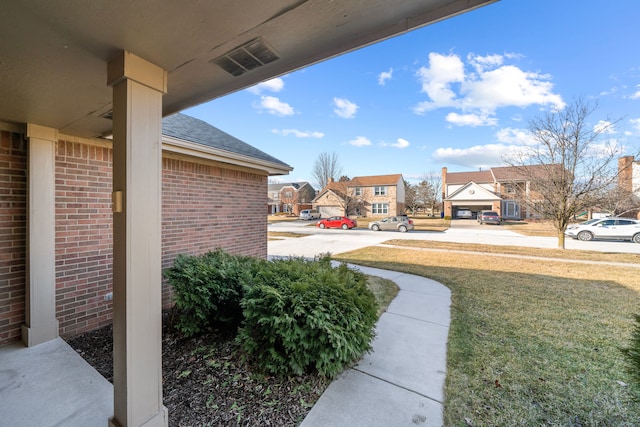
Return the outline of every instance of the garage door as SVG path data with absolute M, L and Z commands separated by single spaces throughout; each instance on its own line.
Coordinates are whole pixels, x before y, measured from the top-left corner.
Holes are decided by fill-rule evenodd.
M 317 208 L 320 213 L 322 218 L 327 218 L 333 216 L 338 216 L 343 214 L 343 209 L 339 207 L 323 206 Z

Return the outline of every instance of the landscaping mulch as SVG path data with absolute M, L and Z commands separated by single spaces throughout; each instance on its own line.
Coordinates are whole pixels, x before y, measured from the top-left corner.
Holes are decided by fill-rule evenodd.
M 315 375 L 304 375 L 296 377 L 282 378 L 261 374 L 245 361 L 241 350 L 231 334 L 216 332 L 193 338 L 187 339 L 168 325 L 165 318 L 163 333 L 163 402 L 169 413 L 169 427 L 202 426 L 296 426 L 301 422 L 328 385 L 331 380 Z M 81 356 L 109 381 L 113 383 L 112 356 L 112 327 L 108 326 L 71 339 L 69 343 Z

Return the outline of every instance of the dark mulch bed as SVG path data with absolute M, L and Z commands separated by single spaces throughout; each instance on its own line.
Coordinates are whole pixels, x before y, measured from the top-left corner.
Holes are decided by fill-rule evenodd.
M 327 386 L 330 380 L 313 375 L 288 378 L 278 378 L 259 373 L 243 360 L 241 351 L 231 335 L 217 332 L 186 340 L 165 322 L 163 337 L 163 401 L 169 412 L 169 426 L 296 426 L 301 422 Z M 112 383 L 112 327 L 108 326 L 72 339 L 68 343 L 103 376 Z

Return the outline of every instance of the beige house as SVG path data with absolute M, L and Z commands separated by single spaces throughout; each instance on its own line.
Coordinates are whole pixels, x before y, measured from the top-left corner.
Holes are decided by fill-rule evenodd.
M 274 214 L 282 212 L 299 215 L 301 210 L 312 208 L 312 201 L 316 194 L 316 190 L 307 182 L 292 182 L 288 183 L 273 183 L 268 185 L 268 205 L 267 214 Z
M 446 167 L 442 169 L 442 194 L 444 215 L 457 219 L 459 211 L 471 211 L 474 219 L 481 210 L 492 210 L 498 212 L 504 219 L 526 219 L 539 217 L 531 207 L 537 196 L 531 184 L 516 167 L 508 167 L 496 167 L 485 170 L 469 172 L 448 172 Z M 534 171 L 536 166 L 528 166 L 529 172 Z M 544 172 L 544 168 L 540 168 L 540 173 Z M 523 203 L 526 199 L 527 203 Z
M 404 180 L 401 174 L 356 177 L 347 181 L 331 181 L 318 194 L 312 203 L 315 209 L 319 211 L 324 218 L 337 215 L 370 217 L 373 216 L 386 216 L 404 214 L 405 208 L 405 189 Z
M 60 340 L 56 306 L 57 291 L 55 170 L 57 143 L 64 142 L 103 141 L 112 136 L 111 210 L 113 215 L 112 272 L 103 279 L 112 282 L 114 345 L 113 407 L 106 412 L 90 412 L 91 423 L 77 422 L 87 409 L 71 400 L 51 401 L 54 397 L 71 395 L 73 391 L 52 383 L 55 393 L 39 395 L 45 387 L 38 387 L 22 401 L 20 412 L 41 417 L 32 425 L 108 425 L 114 427 L 166 427 L 170 416 L 162 402 L 161 339 L 162 283 L 162 117 L 335 56 L 481 6 L 494 0 L 408 0 L 392 5 L 385 0 L 327 2 L 323 0 L 296 1 L 192 2 L 166 0 L 149 7 L 148 2 L 117 0 L 106 2 L 6 2 L 0 15 L 0 45 L 2 78 L 0 82 L 0 126 L 10 152 L 26 145 L 24 161 L 0 161 L 0 170 L 27 182 L 23 225 L 17 225 L 13 199 L 3 201 L 2 225 L 17 257 L 27 261 L 0 275 L 0 296 L 22 295 L 23 316 L 22 339 L 26 348 L 11 348 L 12 356 L 35 368 L 44 355 L 38 353 L 38 345 Z M 61 412 L 43 410 L 44 403 L 55 409 L 68 409 L 66 418 L 54 418 Z M 3 411 L 3 424 L 20 426 L 20 422 Z M 81 377 L 67 386 L 80 387 Z M 63 358 L 57 371 L 65 372 Z M 240 174 L 247 170 L 240 166 L 235 171 Z M 106 401 L 102 395 L 90 399 Z M 7 320 L 0 312 L 0 323 Z M 26 377 L 18 371 L 15 378 Z

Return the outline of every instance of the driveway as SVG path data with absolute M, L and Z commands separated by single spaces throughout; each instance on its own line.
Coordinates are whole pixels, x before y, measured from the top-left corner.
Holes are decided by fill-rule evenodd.
M 414 231 L 403 233 L 390 231 L 386 232 L 374 232 L 370 230 L 357 228 L 352 230 L 330 229 L 321 230 L 306 221 L 294 221 L 269 224 L 268 230 L 308 234 L 308 237 L 298 238 L 284 238 L 280 240 L 268 240 L 268 255 L 273 256 L 295 256 L 312 257 L 328 252 L 335 254 L 358 249 L 363 247 L 376 245 L 391 239 L 429 240 L 433 241 L 531 247 L 550 249 L 557 249 L 557 238 L 553 237 L 526 236 L 497 226 L 487 225 L 480 225 L 474 220 L 457 220 L 452 222 L 452 227 L 444 232 Z M 615 241 L 598 241 L 584 242 L 567 238 L 565 245 L 567 249 L 587 250 L 605 252 L 631 253 L 640 254 L 640 245 L 629 242 Z

